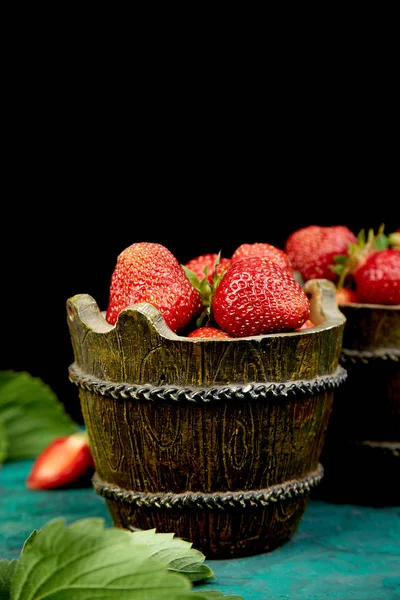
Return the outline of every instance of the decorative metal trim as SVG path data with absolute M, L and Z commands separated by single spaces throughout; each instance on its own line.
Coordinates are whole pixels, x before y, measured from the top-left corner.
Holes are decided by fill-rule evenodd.
M 269 488 L 256 491 L 247 491 L 204 493 L 195 492 L 175 493 L 150 493 L 129 491 L 102 481 L 96 472 L 92 479 L 94 489 L 96 493 L 106 498 L 134 506 L 139 508 L 143 507 L 155 509 L 185 509 L 216 510 L 223 511 L 227 509 L 246 509 L 266 507 L 270 505 L 292 499 L 306 496 L 311 490 L 319 484 L 324 474 L 323 467 L 320 463 L 317 470 L 302 479 L 288 481 L 282 484 L 274 485 Z
M 276 383 L 216 386 L 211 388 L 200 388 L 194 389 L 171 386 L 156 386 L 149 384 L 141 385 L 107 382 L 84 373 L 74 362 L 69 368 L 69 379 L 79 387 L 87 391 L 94 392 L 103 396 L 119 399 L 149 400 L 203 402 L 223 400 L 223 401 L 248 399 L 255 400 L 272 396 L 277 397 L 300 394 L 309 396 L 316 395 L 339 386 L 347 379 L 347 371 L 338 364 L 334 374 L 319 377 L 309 380 L 300 380 L 282 383 Z
M 399 362 L 400 360 L 400 350 L 394 349 L 378 349 L 371 351 L 362 351 L 342 348 L 340 360 L 341 363 L 350 362 L 354 363 L 361 362 L 367 364 L 373 361 L 379 360 Z

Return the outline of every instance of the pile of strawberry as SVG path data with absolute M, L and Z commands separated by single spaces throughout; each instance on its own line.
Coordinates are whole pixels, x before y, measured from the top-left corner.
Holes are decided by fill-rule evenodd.
M 309 226 L 293 232 L 286 241 L 285 248 L 293 269 L 297 270 L 305 280 L 322 277 L 334 282 L 337 289 L 337 300 L 340 305 L 351 303 L 393 305 L 400 305 L 400 229 L 386 236 L 384 232 L 384 225 L 381 225 L 376 234 L 371 228 L 367 235 L 363 228 L 357 236 L 345 226 L 322 227 L 318 226 Z
M 297 276 L 304 281 L 316 278 L 328 279 L 336 285 L 338 304 L 353 302 L 380 304 L 400 304 L 400 230 L 388 236 L 384 235 L 382 225 L 376 235 L 370 230 L 367 237 L 363 230 L 357 236 L 344 225 L 326 227 L 313 225 L 294 231 L 287 239 L 283 250 L 267 243 L 241 244 L 229 258 L 216 253 L 202 254 L 183 264 L 162 244 L 147 242 L 137 242 L 128 247 L 119 255 L 112 275 L 106 319 L 110 324 L 115 324 L 122 309 L 140 302 L 150 303 L 158 309 L 173 332 L 190 337 L 237 338 L 303 329 L 314 325 L 310 320 L 310 302 Z
M 140 242 L 131 245 L 119 255 L 112 275 L 106 320 L 114 325 L 121 310 L 136 303 L 143 302 L 150 303 L 158 309 L 173 332 L 190 337 L 245 337 L 277 332 L 297 330 L 309 326 L 310 302 L 301 285 L 295 280 L 288 256 L 283 250 L 266 243 L 243 244 L 228 258 L 212 253 L 199 256 L 182 265 L 166 247 L 156 243 Z
M 353 302 L 373 304 L 400 305 L 400 228 L 386 237 L 381 226 L 376 235 L 371 229 L 366 236 L 363 229 L 357 236 L 344 225 L 323 227 L 311 225 L 295 231 L 287 238 L 284 251 L 267 243 L 241 244 L 229 258 L 214 254 L 205 254 L 194 258 L 182 266 L 166 247 L 156 243 L 142 242 L 132 244 L 119 255 L 112 276 L 106 319 L 110 324 L 115 324 L 121 310 L 136 303 L 147 302 L 159 309 L 171 331 L 190 337 L 213 338 L 232 338 L 303 329 L 311 327 L 309 299 L 298 281 L 319 278 L 330 280 L 336 285 L 338 304 Z M 27 479 L 27 486 L 33 490 L 56 488 L 67 485 L 92 472 L 95 467 L 86 433 L 57 438 L 38 456 Z

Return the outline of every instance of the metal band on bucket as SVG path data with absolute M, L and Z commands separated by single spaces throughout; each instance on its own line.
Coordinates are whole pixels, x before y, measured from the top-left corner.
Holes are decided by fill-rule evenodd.
M 307 380 L 300 380 L 277 383 L 254 383 L 242 385 L 225 385 L 194 389 L 171 386 L 155 386 L 150 384 L 138 385 L 122 383 L 107 382 L 85 373 L 74 363 L 69 368 L 69 379 L 82 389 L 108 397 L 119 399 L 149 400 L 202 402 L 236 400 L 255 400 L 270 397 L 285 397 L 293 395 L 300 395 L 313 396 L 339 387 L 347 379 L 347 371 L 339 364 L 333 375 L 326 375 Z
M 173 509 L 196 508 L 203 510 L 224 510 L 233 508 L 246 509 L 265 507 L 272 504 L 308 495 L 311 490 L 320 483 L 324 473 L 322 465 L 318 464 L 318 469 L 304 478 L 292 480 L 260 490 L 206 493 L 195 492 L 173 493 L 150 493 L 130 491 L 102 481 L 96 472 L 91 480 L 96 493 L 104 497 L 138 507 L 143 507 L 165 509 Z

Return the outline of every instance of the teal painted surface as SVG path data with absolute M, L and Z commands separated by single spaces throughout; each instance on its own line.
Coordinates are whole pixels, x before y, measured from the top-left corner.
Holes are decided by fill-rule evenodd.
M 239 559 L 206 561 L 216 574 L 216 581 L 198 586 L 194 589 L 215 589 L 227 594 L 239 594 L 246 600 L 290 600 L 296 598 L 310 600 L 334 599 L 339 600 L 400 600 L 400 507 L 388 507 L 378 508 L 348 505 L 337 505 L 311 500 L 296 534 L 286 545 L 270 553 Z M 95 494 L 90 486 L 79 489 L 40 491 L 27 490 L 25 480 L 31 466 L 32 461 L 22 461 L 3 465 L 0 469 L 0 558 L 18 558 L 23 543 L 33 529 L 39 529 L 52 518 L 64 517 L 68 524 L 80 518 L 92 516 L 103 517 L 107 525 L 112 525 L 103 499 Z

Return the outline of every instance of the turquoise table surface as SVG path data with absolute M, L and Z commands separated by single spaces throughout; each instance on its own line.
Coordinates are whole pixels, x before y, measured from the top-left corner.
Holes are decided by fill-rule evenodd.
M 378 508 L 352 505 L 335 505 L 311 498 L 297 531 L 290 541 L 283 546 L 269 553 L 239 559 L 219 560 L 205 560 L 217 577 L 211 582 L 195 586 L 194 590 L 214 589 L 226 594 L 238 594 L 246 600 L 283 600 L 297 598 L 311 600 L 324 599 L 395 600 L 400 599 L 400 507 L 392 506 Z M 97 495 L 90 485 L 79 489 L 33 491 L 26 489 L 25 480 L 33 461 L 19 461 L 3 465 L 0 469 L 0 558 L 18 558 L 24 542 L 33 529 L 39 529 L 52 519 L 62 517 L 69 523 L 81 518 L 96 516 L 104 518 L 107 526 L 111 526 L 111 521 L 103 498 Z

